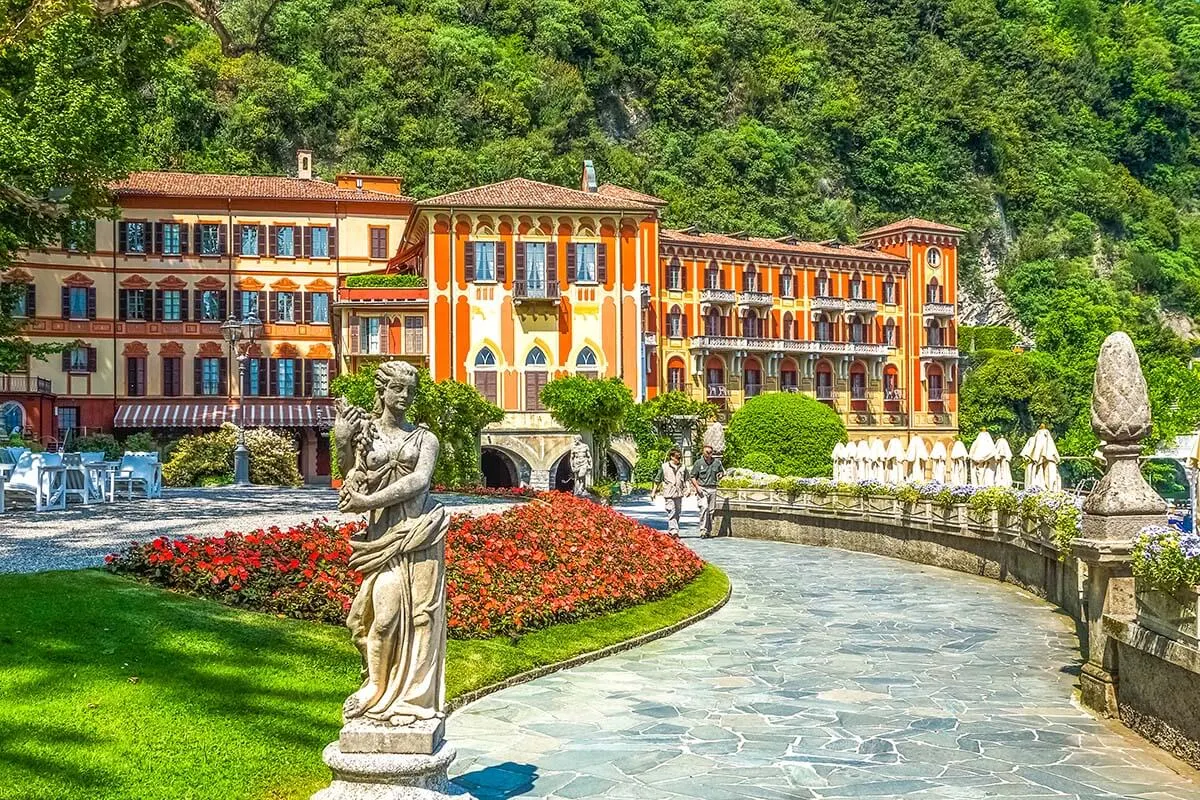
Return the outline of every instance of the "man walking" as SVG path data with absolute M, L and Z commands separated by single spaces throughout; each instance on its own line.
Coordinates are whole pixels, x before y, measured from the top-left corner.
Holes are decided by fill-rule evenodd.
M 710 538 L 712 534 L 713 513 L 718 485 L 724 473 L 724 468 L 721 459 L 715 456 L 712 446 L 704 445 L 702 458 L 693 465 L 690 475 L 690 479 L 698 497 L 699 513 L 699 527 L 702 538 Z
M 687 471 L 681 466 L 682 454 L 678 448 L 672 448 L 656 475 L 650 497 L 653 502 L 660 489 L 664 499 L 668 525 L 668 532 L 675 538 L 679 538 L 679 520 L 682 508 L 682 500 L 687 488 Z

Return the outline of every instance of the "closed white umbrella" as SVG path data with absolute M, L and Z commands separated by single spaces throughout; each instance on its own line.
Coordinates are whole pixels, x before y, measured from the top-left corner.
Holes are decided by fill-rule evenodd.
M 845 472 L 845 445 L 839 441 L 834 447 L 831 455 L 833 468 L 832 475 L 833 481 L 843 481 Z
M 886 468 L 886 448 L 882 440 L 877 437 L 872 437 L 869 451 L 870 455 L 871 473 L 868 478 L 881 483 L 886 483 L 887 479 Z
M 934 445 L 930 453 L 931 469 L 931 480 L 936 483 L 945 483 L 947 475 L 947 462 L 948 456 L 947 449 L 943 441 L 939 440 Z
M 1062 490 L 1062 481 L 1059 469 L 1060 455 L 1055 443 L 1048 430 L 1042 427 L 1037 434 L 1043 439 L 1040 449 L 1041 463 L 1044 485 L 1048 491 L 1058 492 Z
M 1013 478 L 1011 468 L 1012 453 L 1010 445 L 1003 436 L 995 441 L 995 469 L 994 484 L 999 487 L 1010 488 L 1013 484 Z
M 965 445 L 960 439 L 955 439 L 950 455 L 950 477 L 949 484 L 954 485 L 967 485 L 970 480 L 970 465 L 969 454 Z
M 906 452 L 899 438 L 894 437 L 888 442 L 886 453 L 888 469 L 887 482 L 894 485 L 898 485 L 904 483 L 907 473 Z
M 925 463 L 929 458 L 929 452 L 923 438 L 919 436 L 913 436 L 905 453 L 905 462 L 907 466 L 909 481 L 925 481 Z
M 1036 491 L 1044 488 L 1042 476 L 1034 457 L 1034 453 L 1037 442 L 1036 434 L 1028 439 L 1020 452 L 1020 456 L 1024 461 L 1024 488 L 1028 491 Z
M 871 474 L 871 449 L 868 440 L 863 439 L 858 441 L 856 448 L 856 469 L 855 480 L 865 480 L 869 478 Z
M 994 460 L 996 456 L 994 440 L 985 428 L 978 434 L 969 451 L 969 457 L 971 464 L 971 483 L 978 486 L 991 486 L 994 482 Z

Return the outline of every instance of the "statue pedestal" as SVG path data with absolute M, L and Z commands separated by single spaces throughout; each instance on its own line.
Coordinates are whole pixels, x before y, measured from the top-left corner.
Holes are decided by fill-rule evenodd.
M 444 800 L 448 798 L 468 798 L 467 792 L 449 783 L 446 771 L 457 753 L 443 741 L 432 754 L 370 753 L 343 752 L 338 741 L 327 746 L 323 752 L 323 760 L 333 773 L 332 785 L 314 794 L 311 800 Z

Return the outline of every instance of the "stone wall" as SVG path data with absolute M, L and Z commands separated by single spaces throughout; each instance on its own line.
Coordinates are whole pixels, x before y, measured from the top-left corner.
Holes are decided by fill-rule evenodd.
M 786 493 L 752 489 L 720 490 L 721 534 L 741 537 L 769 539 L 872 553 L 989 577 L 1016 585 L 1059 606 L 1076 621 L 1083 621 L 1083 569 L 1074 557 L 1062 560 L 1048 525 L 1033 527 L 1020 518 L 991 512 L 978 516 L 965 505 L 942 508 L 928 502 L 907 505 L 891 498 L 861 498 L 841 495 L 789 497 Z

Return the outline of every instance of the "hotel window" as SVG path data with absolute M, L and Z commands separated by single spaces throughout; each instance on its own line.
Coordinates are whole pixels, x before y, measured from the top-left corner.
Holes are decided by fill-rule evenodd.
M 29 318 L 36 316 L 36 288 L 34 283 L 28 283 L 21 287 L 17 287 L 10 314 L 14 317 Z
M 370 259 L 388 259 L 388 229 L 385 227 L 370 227 Z
M 424 335 L 424 318 L 417 316 L 406 316 L 404 323 L 404 352 L 408 354 L 423 354 L 425 350 Z
M 944 299 L 943 289 L 936 278 L 932 278 L 927 286 L 927 294 L 926 303 L 942 303 Z
M 201 380 L 199 390 L 199 394 L 207 396 L 215 396 L 220 394 L 220 373 L 221 359 L 216 357 L 205 357 L 200 360 L 200 368 Z
M 865 368 L 861 363 L 857 363 L 851 368 L 850 377 L 850 393 L 852 401 L 863 402 L 867 400 L 867 377 Z
M 928 266 L 937 268 L 941 262 L 941 254 L 939 249 L 935 248 L 931 248 L 927 251 L 926 260 Z
M 161 295 L 162 308 L 161 309 L 161 317 L 163 321 L 172 322 L 177 322 L 182 320 L 182 290 L 164 290 Z
M 240 244 L 240 254 L 243 256 L 259 256 L 259 227 L 254 225 L 242 225 L 240 228 L 241 237 Z
M 830 342 L 834 340 L 834 327 L 832 322 L 826 315 L 822 314 L 818 319 L 816 326 L 816 337 L 818 341 L 826 342 Z
M 928 346 L 942 346 L 945 344 L 944 329 L 936 323 L 931 323 L 927 329 Z
M 584 377 L 594 379 L 599 378 L 599 368 L 597 359 L 594 351 L 589 347 L 584 347 L 580 352 L 577 358 L 576 367 L 578 374 Z
M 295 257 L 295 228 L 292 226 L 282 226 L 274 228 L 274 243 L 275 255 L 279 257 Z
M 683 288 L 683 268 L 677 260 L 673 260 L 668 266 L 667 271 L 667 288 L 670 290 L 681 291 Z
M 78 430 L 79 426 L 79 407 L 75 406 L 58 406 L 55 410 L 55 414 L 57 426 L 60 436 L 72 431 Z
M 292 397 L 296 395 L 295 373 L 296 359 L 288 358 L 275 359 L 276 369 L 276 384 L 277 396 L 284 397 Z
M 163 371 L 163 396 L 182 396 L 182 357 L 164 357 L 162 361 Z
M 789 392 L 795 392 L 798 387 L 798 372 L 793 368 L 789 368 L 785 366 L 780 373 L 780 386 L 782 391 Z
M 884 334 L 885 344 L 892 347 L 897 347 L 897 328 L 894 320 L 889 319 L 885 324 L 884 329 Z
M 866 343 L 868 336 L 868 328 L 866 323 L 859 317 L 854 317 L 851 322 L 850 329 L 850 341 L 854 343 Z
M 132 254 L 146 254 L 146 236 L 147 222 L 121 222 L 118 229 L 118 248 L 120 252 Z
M 485 347 L 480 350 L 475 359 L 473 380 L 475 387 L 485 399 L 494 404 L 498 404 L 498 385 L 496 369 L 497 363 L 494 353 L 490 348 Z
M 683 329 L 683 315 L 680 306 L 673 306 L 667 317 L 668 338 L 682 338 L 684 334 Z
M 274 292 L 274 297 L 275 301 L 274 305 L 275 317 L 274 321 L 280 323 L 293 323 L 295 320 L 295 311 L 294 292 Z
M 596 270 L 597 246 L 593 243 L 581 243 L 575 245 L 576 279 L 577 283 L 596 283 Z
M 829 277 L 824 273 L 820 273 L 815 279 L 815 296 L 820 297 L 831 297 L 831 283 Z
M 525 362 L 525 411 L 541 411 L 545 408 L 540 397 L 540 393 L 548 381 L 548 362 L 545 354 L 539 347 L 534 347 L 529 353 Z
M 329 397 L 329 362 L 326 360 L 310 360 L 306 364 L 310 372 L 311 392 L 312 397 Z
M 524 249 L 526 260 L 526 283 L 529 297 L 542 297 L 546 296 L 547 266 L 547 245 L 543 243 L 524 243 Z
M 858 275 L 854 275 L 850 282 L 850 297 L 853 299 L 865 299 L 865 285 L 863 279 Z
M 95 372 L 96 362 L 95 349 L 87 346 L 75 346 L 63 352 L 63 366 L 65 372 Z
M 796 338 L 795 324 L 795 320 L 790 312 L 784 315 L 782 329 L 784 340 L 791 340 Z
M 329 258 L 329 229 L 325 227 L 314 227 L 310 229 L 310 244 L 308 256 L 311 258 Z
M 889 277 L 885 282 L 883 288 L 883 300 L 885 304 L 891 305 L 895 305 L 897 294 L 895 281 Z
M 201 321 L 222 321 L 220 309 L 221 303 L 221 292 L 214 290 L 204 290 L 201 294 Z
M 474 280 L 478 282 L 493 282 L 496 278 L 495 262 L 496 242 L 473 242 L 474 260 Z
M 199 234 L 199 254 L 203 256 L 216 256 L 223 255 L 222 238 L 222 226 L 218 224 L 202 224 L 198 226 Z
M 310 323 L 315 324 L 329 324 L 329 295 L 323 292 L 311 294 L 311 300 L 312 306 Z
M 785 267 L 780 274 L 780 294 L 782 298 L 795 298 L 794 287 L 794 277 L 790 267 Z
M 714 262 L 707 267 L 705 274 L 705 289 L 719 289 L 723 288 L 722 283 L 722 278 L 720 270 L 716 263 Z
M 943 375 L 938 367 L 931 367 L 927 376 L 928 392 L 928 401 L 931 403 L 939 403 L 944 402 L 944 386 Z
M 681 366 L 668 366 L 668 391 L 673 392 L 682 392 L 685 388 L 685 368 Z
M 181 236 L 181 225 L 178 223 L 160 223 L 159 228 L 161 239 L 161 254 L 166 255 L 181 255 L 182 251 Z
M 743 292 L 757 292 L 759 287 L 757 271 L 753 266 L 747 266 L 743 272 L 742 289 Z
M 123 290 L 124 294 L 124 312 L 123 319 L 131 321 L 144 321 L 148 319 L 147 306 L 147 290 L 139 289 Z
M 243 320 L 253 316 L 259 316 L 259 296 L 258 292 L 250 291 L 241 291 L 241 317 Z
M 885 370 L 883 376 L 883 392 L 885 402 L 892 403 L 899 402 L 902 398 L 899 388 L 899 377 L 896 367 L 889 365 Z
M 261 394 L 262 378 L 262 363 L 263 359 L 255 358 L 251 358 L 246 360 L 245 380 L 245 384 L 243 388 L 243 393 L 248 396 L 258 396 Z

